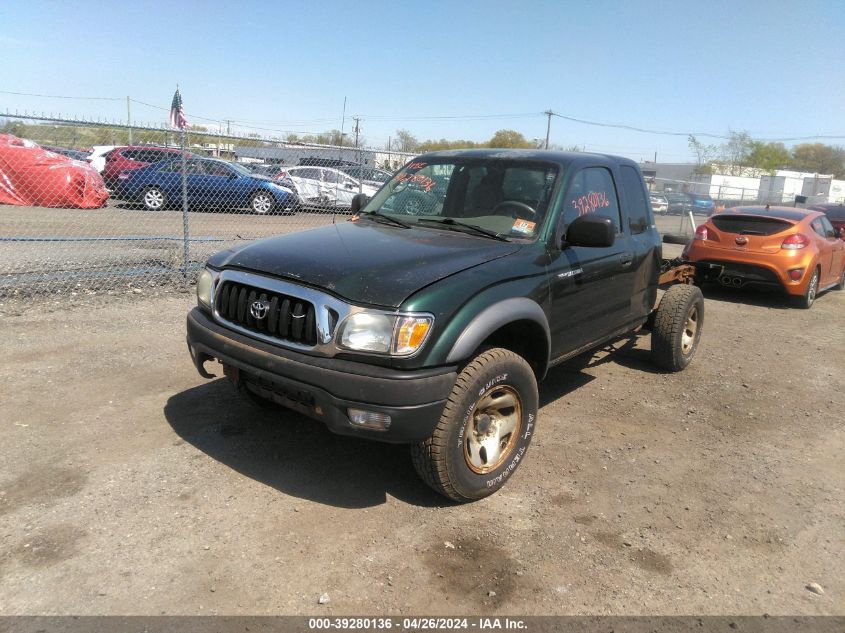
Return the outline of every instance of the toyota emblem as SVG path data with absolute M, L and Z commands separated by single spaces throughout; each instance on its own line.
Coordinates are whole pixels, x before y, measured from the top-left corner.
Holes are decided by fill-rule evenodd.
M 253 301 L 250 307 L 250 314 L 257 320 L 261 320 L 265 318 L 269 309 L 269 305 L 266 301 L 262 300 Z

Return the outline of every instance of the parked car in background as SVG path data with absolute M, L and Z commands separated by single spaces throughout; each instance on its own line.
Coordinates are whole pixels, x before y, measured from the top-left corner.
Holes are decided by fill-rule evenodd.
M 826 203 L 816 204 L 806 208 L 813 210 L 820 211 L 824 213 L 829 221 L 833 226 L 842 240 L 845 240 L 845 204 L 841 203 L 830 204 Z
M 391 173 L 377 168 L 358 165 L 338 168 L 340 171 L 372 187 L 379 188 L 392 177 Z
M 666 214 L 668 211 L 669 204 L 665 195 L 659 192 L 650 192 L 649 196 L 652 208 L 654 213 Z
M 78 161 L 89 162 L 89 158 L 90 152 L 68 148 L 52 146 L 46 146 L 42 145 L 41 147 L 46 150 L 59 154 Z
M 105 166 L 105 155 L 118 147 L 113 145 L 94 145 L 91 152 L 87 158 L 88 161 L 101 175 Z
M 713 213 L 715 207 L 715 203 L 711 197 L 707 194 L 688 193 L 687 196 L 690 203 L 690 210 L 695 213 L 710 215 Z
M 220 160 L 192 157 L 186 161 L 187 194 L 191 207 L 211 207 L 223 209 L 248 209 L 254 213 L 263 215 L 278 212 L 293 214 L 300 204 L 296 193 L 266 177 L 255 175 L 241 165 Z M 182 198 L 182 184 L 181 179 L 182 159 L 158 162 L 138 169 L 126 170 L 119 175 L 122 191 L 126 199 L 141 204 L 148 210 L 157 211 L 172 205 L 180 205 Z
M 352 199 L 359 192 L 371 196 L 377 192 L 377 188 L 362 183 L 334 168 L 307 166 L 296 166 L 287 168 L 276 177 L 281 179 L 289 178 L 302 202 L 307 204 L 345 209 L 350 208 Z
M 105 155 L 105 164 L 102 175 L 107 187 L 113 190 L 114 195 L 121 195 L 119 187 L 122 182 L 117 179 L 119 175 L 127 171 L 136 170 L 161 161 L 175 158 L 181 154 L 181 150 L 173 148 L 142 146 L 126 146 L 116 148 Z M 186 155 L 193 157 L 193 154 L 186 152 Z
M 712 216 L 696 230 L 693 240 L 685 248 L 682 257 L 691 262 L 704 264 L 717 271 L 716 280 L 723 285 L 740 288 L 751 285 L 771 286 L 783 289 L 798 307 L 807 308 L 811 307 L 818 293 L 829 288 L 845 289 L 845 244 L 823 212 L 818 211 L 765 205 L 767 206 L 739 207 Z
M 35 206 L 45 207 L 91 209 L 105 206 L 109 197 L 100 174 L 87 162 L 74 160 L 66 156 L 46 150 L 35 142 L 9 134 L 0 134 L 0 205 Z
M 667 214 L 679 215 L 687 212 L 691 210 L 691 203 L 689 198 L 685 193 L 677 192 L 665 192 L 664 194 L 667 201 Z

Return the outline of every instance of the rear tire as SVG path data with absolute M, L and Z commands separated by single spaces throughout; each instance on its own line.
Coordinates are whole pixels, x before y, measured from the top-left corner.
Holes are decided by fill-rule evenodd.
M 655 363 L 663 369 L 672 372 L 683 370 L 692 360 L 698 347 L 704 322 L 704 300 L 700 289 L 693 285 L 679 284 L 670 287 L 663 296 L 655 314 L 651 338 L 652 356 Z
M 524 458 L 535 428 L 538 405 L 537 383 L 534 373 L 526 360 L 510 350 L 495 348 L 482 352 L 470 361 L 459 374 L 440 419 L 431 437 L 410 448 L 412 461 L 420 477 L 438 493 L 454 501 L 467 502 L 491 495 L 504 485 Z
M 808 284 L 805 292 L 802 296 L 792 297 L 792 301 L 794 306 L 801 309 L 807 309 L 811 308 L 818 294 L 819 282 L 820 277 L 818 268 L 816 268 Z

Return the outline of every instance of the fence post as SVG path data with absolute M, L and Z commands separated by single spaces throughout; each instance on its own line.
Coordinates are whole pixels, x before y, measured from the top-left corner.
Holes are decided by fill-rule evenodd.
M 186 157 L 186 132 L 182 128 L 181 133 L 181 180 L 182 202 L 183 232 L 183 276 L 187 279 L 189 260 L 189 231 L 186 166 L 187 162 Z

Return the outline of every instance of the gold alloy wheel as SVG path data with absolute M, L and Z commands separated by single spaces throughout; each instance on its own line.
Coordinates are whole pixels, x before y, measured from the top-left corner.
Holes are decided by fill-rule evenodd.
M 520 437 L 522 425 L 522 401 L 517 391 L 509 386 L 493 386 L 483 393 L 468 416 L 464 431 L 464 456 L 469 469 L 478 474 L 484 474 L 495 470 L 510 456 Z
M 697 305 L 694 305 L 689 308 L 681 339 L 682 352 L 684 355 L 688 354 L 691 350 L 695 341 L 696 335 L 698 328 L 699 313 Z

